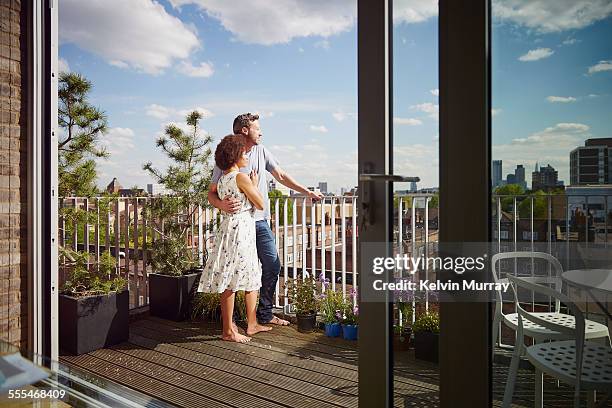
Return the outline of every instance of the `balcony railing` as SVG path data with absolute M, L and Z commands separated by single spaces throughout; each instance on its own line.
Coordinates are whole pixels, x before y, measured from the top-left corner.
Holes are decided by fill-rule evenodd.
M 357 196 L 328 196 L 316 204 L 303 196 L 270 199 L 271 217 L 270 222 L 281 261 L 281 271 L 276 293 L 276 307 L 282 307 L 288 304 L 284 282 L 308 274 L 329 279 L 332 290 L 339 290 L 346 296 L 358 281 L 357 266 L 358 231 L 357 216 Z M 116 258 L 117 268 L 129 282 L 132 308 L 148 305 L 148 273 L 155 272 L 149 262 L 151 258 L 151 242 L 160 237 L 144 215 L 143 208 L 156 197 L 123 197 L 110 199 L 105 197 L 68 197 L 60 200 L 61 210 L 59 225 L 60 246 L 80 251 L 87 250 L 90 254 L 91 262 L 97 261 L 102 253 L 107 251 Z M 399 202 L 394 215 L 397 219 L 396 242 L 402 237 L 402 245 L 396 245 L 399 251 L 409 253 L 422 253 L 425 247 L 430 253 L 437 238 L 437 213 L 433 219 L 425 205 L 434 195 L 406 195 Z M 199 208 L 193 216 L 187 238 L 188 245 L 204 260 L 213 243 L 215 235 L 214 225 L 224 217 L 216 208 Z M 60 265 L 60 284 L 64 281 L 68 270 L 67 265 Z
M 346 295 L 358 282 L 357 259 L 359 234 L 357 196 L 329 196 L 317 203 L 300 196 L 270 199 L 271 217 L 270 222 L 281 261 L 281 272 L 276 294 L 276 307 L 284 307 L 288 302 L 284 282 L 310 273 L 329 279 L 332 289 L 339 290 Z M 612 245 L 612 196 L 572 196 L 548 194 L 536 196 L 497 196 L 492 196 L 493 240 L 501 251 L 544 249 L 566 260 L 573 258 L 559 253 L 560 248 L 569 253 L 570 243 L 581 242 L 587 245 Z M 138 307 L 148 304 L 148 273 L 155 272 L 150 264 L 152 241 L 160 237 L 143 214 L 143 209 L 154 197 L 87 198 L 81 197 L 70 197 L 59 200 L 62 210 L 59 224 L 60 245 L 77 250 L 88 250 L 93 263 L 106 251 L 117 258 L 117 269 L 128 279 L 131 293 L 131 307 Z M 438 208 L 433 202 L 434 194 L 415 194 L 396 195 L 394 206 L 394 249 L 395 253 L 427 257 L 438 255 Z M 211 247 L 215 236 L 214 225 L 224 216 L 215 208 L 199 208 L 193 216 L 187 238 L 188 244 L 204 259 Z M 60 284 L 67 273 L 66 265 L 60 265 Z M 423 270 L 426 279 L 434 278 L 433 271 Z M 429 298 L 425 305 L 429 309 Z

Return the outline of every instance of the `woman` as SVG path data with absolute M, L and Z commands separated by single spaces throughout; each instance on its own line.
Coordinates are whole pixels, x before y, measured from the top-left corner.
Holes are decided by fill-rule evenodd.
M 239 211 L 233 214 L 224 213 L 224 217 L 217 231 L 211 253 L 200 280 L 198 292 L 221 293 L 221 310 L 223 326 L 223 340 L 245 343 L 251 340 L 250 336 L 261 331 L 269 331 L 270 327 L 259 325 L 256 318 L 257 295 L 261 284 L 261 271 L 256 246 L 255 223 L 253 216 L 254 207 L 261 210 L 264 206 L 264 199 L 257 189 L 258 177 L 254 171 L 249 175 L 240 172 L 239 168 L 248 166 L 248 158 L 243 137 L 228 134 L 218 145 L 215 152 L 215 160 L 218 167 L 225 172 L 216 185 L 220 199 L 231 197 L 240 200 L 241 204 Z M 245 290 L 247 317 L 247 336 L 240 334 L 232 321 L 235 293 L 240 290 Z

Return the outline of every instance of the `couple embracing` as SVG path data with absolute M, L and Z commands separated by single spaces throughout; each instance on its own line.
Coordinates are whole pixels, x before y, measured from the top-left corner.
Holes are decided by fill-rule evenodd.
M 225 136 L 217 147 L 215 153 L 215 163 L 208 198 L 210 203 L 223 212 L 224 216 L 214 241 L 214 245 L 204 269 L 198 288 L 198 292 L 221 293 L 221 310 L 223 326 L 223 340 L 244 343 L 250 341 L 252 335 L 272 328 L 265 324 L 285 326 L 290 323 L 272 314 L 274 293 L 281 266 L 273 235 L 268 223 L 270 216 L 266 172 L 270 173 L 282 184 L 315 200 L 319 200 L 322 194 L 310 191 L 296 181 L 281 168 L 271 152 L 260 143 L 262 136 L 258 115 L 247 113 L 236 117 L 233 123 L 233 135 Z M 245 291 L 247 322 L 246 336 L 239 332 L 233 320 L 234 299 L 236 291 Z

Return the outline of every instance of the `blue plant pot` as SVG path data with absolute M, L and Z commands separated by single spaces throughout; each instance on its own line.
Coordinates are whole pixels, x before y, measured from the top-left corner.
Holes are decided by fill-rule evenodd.
M 340 323 L 325 323 L 325 335 L 329 337 L 339 337 L 341 334 L 341 327 Z
M 358 325 L 342 325 L 343 337 L 344 339 L 349 340 L 357 340 L 358 334 Z

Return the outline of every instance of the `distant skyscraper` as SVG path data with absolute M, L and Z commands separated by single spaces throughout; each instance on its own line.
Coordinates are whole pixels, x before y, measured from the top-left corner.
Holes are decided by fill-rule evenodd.
M 417 192 L 417 183 L 414 181 L 412 181 L 410 185 L 410 192 Z
M 502 184 L 502 160 L 493 160 L 492 163 L 492 170 L 491 174 L 492 178 L 492 187 L 496 187 Z
M 326 182 L 319 182 L 318 185 L 318 187 L 321 193 L 323 194 L 327 194 L 328 192 L 328 183 Z
M 585 146 L 579 146 L 570 152 L 570 185 L 605 184 L 612 184 L 612 138 L 598 138 L 594 139 L 589 139 L 585 141 Z
M 558 187 L 558 173 L 550 164 L 545 167 L 540 167 L 539 170 L 532 173 L 532 190 L 549 190 Z
M 517 166 L 515 170 L 515 183 L 521 185 L 526 190 L 527 186 L 525 179 L 525 169 L 523 165 L 517 165 Z
M 516 178 L 515 174 L 509 173 L 506 177 L 506 184 L 516 184 Z

